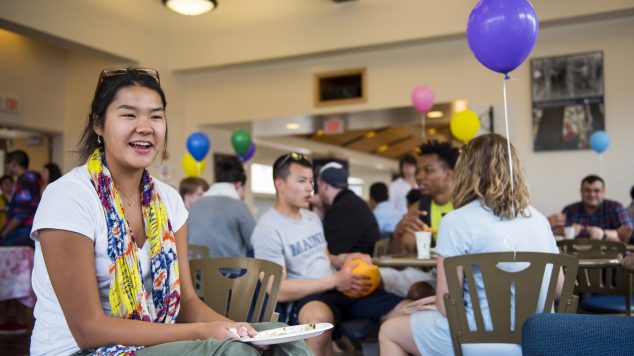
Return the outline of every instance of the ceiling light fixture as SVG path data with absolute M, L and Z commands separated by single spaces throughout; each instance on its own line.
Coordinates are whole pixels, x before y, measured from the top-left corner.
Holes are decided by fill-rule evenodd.
M 431 111 L 427 113 L 427 117 L 430 118 L 434 119 L 435 118 L 442 118 L 443 116 L 443 112 L 441 111 Z
M 380 146 L 376 149 L 377 154 L 378 153 L 382 153 L 388 150 L 389 149 L 389 145 L 385 144 L 384 144 Z
M 217 6 L 217 0 L 162 0 L 162 3 L 171 10 L 183 15 L 192 16 L 200 15 L 216 8 Z
M 288 123 L 285 125 L 286 129 L 291 130 L 297 130 L 301 127 L 300 126 L 298 123 L 290 122 L 292 123 Z

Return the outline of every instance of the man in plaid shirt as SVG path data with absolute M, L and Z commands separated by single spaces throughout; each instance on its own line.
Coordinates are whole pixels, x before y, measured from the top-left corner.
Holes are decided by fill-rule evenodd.
M 603 179 L 595 175 L 589 175 L 584 178 L 581 183 L 581 191 L 582 201 L 568 205 L 563 209 L 562 213 L 552 215 L 548 218 L 555 234 L 563 235 L 563 226 L 571 226 L 575 227 L 576 237 L 627 242 L 629 242 L 634 227 L 626 209 L 618 202 L 610 200 L 604 199 L 605 189 L 605 185 Z

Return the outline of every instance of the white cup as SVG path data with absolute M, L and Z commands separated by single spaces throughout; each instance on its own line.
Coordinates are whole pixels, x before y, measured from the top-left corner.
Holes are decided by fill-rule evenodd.
M 564 227 L 564 235 L 565 239 L 574 239 L 576 235 L 576 230 L 574 226 L 568 226 Z
M 419 231 L 415 233 L 417 252 L 417 258 L 422 259 L 429 259 L 431 258 L 430 254 L 431 242 L 432 233 L 428 231 Z

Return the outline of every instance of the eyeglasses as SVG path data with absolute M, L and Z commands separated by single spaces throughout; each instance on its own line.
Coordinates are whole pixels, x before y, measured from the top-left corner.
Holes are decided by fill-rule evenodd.
M 158 71 L 154 69 L 150 68 L 136 68 L 116 68 L 104 69 L 100 74 L 99 81 L 98 85 L 102 83 L 102 81 L 106 78 L 132 73 L 148 76 L 154 79 L 160 86 L 160 80 Z
M 310 157 L 307 155 L 300 153 L 294 152 L 292 152 L 287 154 L 275 165 L 277 169 L 278 168 L 284 166 L 289 160 L 293 162 L 298 162 L 305 161 L 310 163 Z

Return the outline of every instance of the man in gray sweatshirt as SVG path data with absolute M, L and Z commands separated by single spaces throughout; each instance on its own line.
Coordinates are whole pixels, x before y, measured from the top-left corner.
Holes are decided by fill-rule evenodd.
M 251 235 L 255 225 L 254 219 L 247 205 L 242 201 L 246 182 L 246 175 L 243 165 L 237 157 L 229 156 L 219 160 L 215 169 L 215 182 L 204 195 L 189 208 L 188 229 L 188 239 L 190 244 L 204 245 L 208 247 L 210 252 L 210 257 L 233 256 L 253 256 L 253 248 L 251 242 Z

